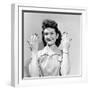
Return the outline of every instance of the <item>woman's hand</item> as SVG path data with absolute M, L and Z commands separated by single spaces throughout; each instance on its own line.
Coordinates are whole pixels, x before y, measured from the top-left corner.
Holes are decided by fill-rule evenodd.
M 34 33 L 36 34 L 32 35 L 31 34 L 30 41 L 27 41 L 27 42 L 29 45 L 29 47 L 31 51 L 36 53 L 38 50 L 38 45 L 39 39 L 38 34 Z
M 67 32 L 64 32 L 62 36 L 62 46 L 63 50 L 68 51 L 70 47 L 70 41 L 72 40 L 69 36 Z

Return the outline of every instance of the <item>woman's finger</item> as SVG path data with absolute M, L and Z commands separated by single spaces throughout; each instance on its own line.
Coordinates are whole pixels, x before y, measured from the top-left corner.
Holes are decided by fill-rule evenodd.
M 33 39 L 33 35 L 31 35 L 30 41 L 34 40 Z
M 36 36 L 34 35 L 32 35 L 32 42 L 34 42 L 36 38 Z
M 28 45 L 30 46 L 30 42 L 27 40 Z
M 72 41 L 71 37 L 69 40 L 70 41 Z

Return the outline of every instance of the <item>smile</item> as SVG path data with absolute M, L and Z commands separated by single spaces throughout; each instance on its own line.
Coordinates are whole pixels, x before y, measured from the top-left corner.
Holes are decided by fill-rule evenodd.
M 52 41 L 52 39 L 47 38 L 47 41 Z

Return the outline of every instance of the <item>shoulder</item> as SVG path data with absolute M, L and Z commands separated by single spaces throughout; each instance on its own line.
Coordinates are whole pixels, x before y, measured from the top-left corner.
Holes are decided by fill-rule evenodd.
M 56 53 L 61 55 L 62 57 L 63 53 L 63 50 L 58 48 L 57 47 Z
M 38 57 L 43 56 L 41 55 L 45 54 L 45 49 L 43 47 L 43 49 L 38 51 Z
M 59 49 L 58 52 L 58 57 L 59 55 L 58 60 L 58 61 L 62 62 L 63 60 L 63 50 Z

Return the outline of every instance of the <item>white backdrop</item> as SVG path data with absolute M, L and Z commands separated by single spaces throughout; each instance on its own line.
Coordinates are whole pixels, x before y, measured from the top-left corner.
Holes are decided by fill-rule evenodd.
M 88 72 L 88 83 L 75 83 L 63 84 L 59 84 L 57 80 L 57 84 L 53 85 L 52 84 L 48 85 L 40 86 L 32 86 L 28 88 L 18 88 L 22 90 L 23 89 L 28 89 L 28 90 L 32 89 L 36 90 L 35 89 L 43 90 L 42 89 L 46 90 L 47 89 L 52 89 L 52 90 L 56 89 L 61 90 L 59 89 L 64 90 L 68 89 L 70 90 L 74 89 L 75 90 L 79 89 L 84 90 L 89 90 L 90 88 L 90 69 L 89 71 L 90 65 L 89 66 L 90 61 L 89 54 L 90 46 L 89 48 L 90 44 L 89 40 L 90 36 L 90 32 L 89 28 L 90 29 L 89 25 L 90 21 L 90 11 L 89 13 L 90 9 L 90 4 L 89 0 L 1 0 L 0 5 L 0 32 L 1 30 L 0 37 L 0 60 L 1 58 L 0 67 L 0 89 L 7 89 L 11 90 L 14 88 L 10 86 L 11 72 L 11 3 L 19 2 L 23 3 L 27 3 L 33 6 L 50 7 L 48 6 L 53 7 L 60 7 L 64 6 L 73 7 L 86 7 L 88 10 L 88 32 L 87 29 L 85 34 L 84 41 L 85 41 L 84 46 L 86 48 L 84 48 L 86 60 L 88 60 L 87 64 Z
M 30 36 L 34 33 L 38 33 L 38 34 L 40 38 L 40 42 L 39 46 L 41 47 L 38 47 L 42 49 L 41 40 L 42 36 L 41 38 L 42 34 L 41 36 L 42 28 L 42 21 L 45 19 L 50 19 L 54 20 L 58 23 L 58 27 L 62 34 L 64 31 L 69 33 L 70 38 L 72 38 L 70 50 L 69 49 L 70 53 L 70 59 L 71 67 L 70 74 L 68 75 L 73 76 L 71 75 L 76 76 L 80 76 L 81 72 L 80 67 L 81 67 L 80 63 L 81 65 L 80 58 L 80 41 L 81 37 L 80 34 L 82 33 L 81 29 L 80 25 L 81 27 L 81 19 L 80 15 L 64 14 L 53 14 L 39 13 L 35 13 L 25 12 L 24 17 L 24 61 L 25 63 L 27 66 L 29 65 L 27 64 L 26 63 L 28 63 L 28 61 L 31 55 L 30 56 L 30 51 L 28 47 L 27 40 L 30 40 Z M 24 70 L 26 70 L 29 68 L 27 67 L 28 68 Z

